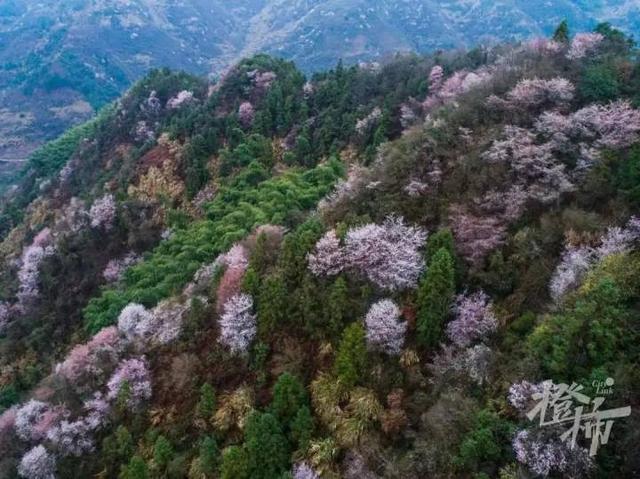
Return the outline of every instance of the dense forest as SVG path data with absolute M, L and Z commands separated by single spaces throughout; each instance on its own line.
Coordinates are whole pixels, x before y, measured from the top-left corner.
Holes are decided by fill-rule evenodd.
M 0 207 L 0 477 L 36 479 L 59 477 L 277 479 L 640 477 L 640 231 L 640 70 L 635 42 L 607 23 L 588 33 L 572 33 L 564 22 L 552 37 L 490 48 L 396 57 L 383 64 L 342 65 L 307 78 L 291 63 L 262 54 L 242 61 L 215 83 L 170 70 L 155 70 L 97 116 L 35 152 Z M 562 437 L 566 423 L 541 426 L 529 413 L 545 391 L 578 398 L 586 412 L 631 407 L 631 413 L 616 420 L 595 454 L 585 425 L 574 447 Z M 602 384 L 610 390 L 602 405 Z

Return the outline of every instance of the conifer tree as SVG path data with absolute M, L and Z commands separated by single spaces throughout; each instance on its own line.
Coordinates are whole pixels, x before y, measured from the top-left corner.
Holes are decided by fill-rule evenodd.
M 433 256 L 418 292 L 418 326 L 419 340 L 424 346 L 431 347 L 436 346 L 442 337 L 445 322 L 455 291 L 455 275 L 453 259 L 447 249 L 442 248 Z
M 568 44 L 570 35 L 568 23 L 566 19 L 559 24 L 554 33 L 552 37 L 554 41 L 561 43 Z
M 288 442 L 276 417 L 272 414 L 255 412 L 248 419 L 245 430 L 245 446 L 248 459 L 250 479 L 272 479 L 278 477 L 288 469 L 290 452 Z
M 361 324 L 357 323 L 353 323 L 344 330 L 342 339 L 340 343 L 335 363 L 335 372 L 339 380 L 343 382 L 349 388 L 355 385 L 363 372 L 366 364 L 366 350 L 365 331 Z

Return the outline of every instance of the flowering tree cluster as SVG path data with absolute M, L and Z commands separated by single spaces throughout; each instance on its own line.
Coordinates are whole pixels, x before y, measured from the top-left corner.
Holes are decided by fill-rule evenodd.
M 569 50 L 566 55 L 568 59 L 574 60 L 583 58 L 597 49 L 604 39 L 603 35 L 599 33 L 578 33 L 572 40 Z
M 152 392 L 150 374 L 144 357 L 129 359 L 122 361 L 107 383 L 107 399 L 111 401 L 119 399 L 123 393 L 128 408 L 132 410 L 137 408 L 141 403 L 151 398 Z
M 368 171 L 366 168 L 356 165 L 351 167 L 346 180 L 340 180 L 335 186 L 333 191 L 320 201 L 318 207 L 319 211 L 324 213 L 333 211 L 341 204 L 354 199 L 366 188 L 369 182 Z
M 253 70 L 248 72 L 247 73 L 247 77 L 251 79 L 255 87 L 262 92 L 264 92 L 270 88 L 270 87 L 277 78 L 276 73 L 271 71 L 265 71 Z
M 559 77 L 551 79 L 543 79 L 537 78 L 520 80 L 513 89 L 508 92 L 504 100 L 498 98 L 494 96 L 490 97 L 488 101 L 491 105 L 498 106 L 508 109 L 536 109 L 544 106 L 555 107 L 566 106 L 574 97 L 575 87 L 569 80 Z
M 456 247 L 458 251 L 466 261 L 475 267 L 479 267 L 488 254 L 497 248 L 503 245 L 506 237 L 506 228 L 499 218 L 478 216 L 470 212 L 465 208 L 459 205 L 453 205 L 450 210 L 450 220 L 452 229 L 456 239 Z
M 450 322 L 447 326 L 447 334 L 450 340 L 456 345 L 460 347 L 465 347 L 469 346 L 475 342 L 483 340 L 497 329 L 497 320 L 493 312 L 491 303 L 489 298 L 482 290 L 472 294 L 462 294 L 458 296 L 453 307 L 455 319 Z
M 356 122 L 355 130 L 359 135 L 363 135 L 369 132 L 374 125 L 382 118 L 382 111 L 379 107 L 375 107 L 368 115 L 361 119 Z
M 240 293 L 242 283 L 248 264 L 248 253 L 245 247 L 237 243 L 225 254 L 221 256 L 218 260 L 220 266 L 226 267 L 225 271 L 220 281 L 216 292 L 218 312 L 222 314 L 224 306 L 230 298 Z
M 334 232 L 329 232 L 319 241 L 315 250 L 308 256 L 310 272 L 318 276 L 337 274 L 341 271 L 351 269 L 360 273 L 381 288 L 393 291 L 415 287 L 418 279 L 424 267 L 424 262 L 419 250 L 423 246 L 427 236 L 426 232 L 420 228 L 405 225 L 402 218 L 389 216 L 382 225 L 370 224 L 359 227 L 352 228 L 347 232 L 344 246 L 341 246 Z
M 238 109 L 238 117 L 242 126 L 245 128 L 247 128 L 251 126 L 254 120 L 255 116 L 255 111 L 253 105 L 249 102 L 243 102 Z
M 554 202 L 564 193 L 572 191 L 574 187 L 565 171 L 565 165 L 555 158 L 548 143 L 538 144 L 534 134 L 522 128 L 511 126 L 506 126 L 504 132 L 504 139 L 495 141 L 490 149 L 482 157 L 490 163 L 505 164 L 509 166 L 512 177 L 511 184 L 517 186 L 523 190 L 530 199 L 546 204 Z
M 105 372 L 115 365 L 122 350 L 119 332 L 115 325 L 103 329 L 94 336 L 89 342 L 75 346 L 69 353 L 63 362 L 56 366 L 56 373 L 62 376 L 78 390 L 83 390 L 88 386 L 92 386 L 97 380 L 104 379 Z
M 49 430 L 47 434 L 47 439 L 55 446 L 59 453 L 65 456 L 74 456 L 79 457 L 86 453 L 92 452 L 95 447 L 91 425 L 82 419 L 73 421 L 62 420 L 56 427 Z
M 301 462 L 294 465 L 292 472 L 293 479 L 320 479 L 320 475 L 312 468 L 305 462 Z
M 121 258 L 113 259 L 108 262 L 103 272 L 104 279 L 109 282 L 116 282 L 122 279 L 126 270 L 131 266 L 141 261 L 143 257 L 133 252 L 131 252 Z
M 19 475 L 26 479 L 55 479 L 56 463 L 55 456 L 48 452 L 44 446 L 38 445 L 26 453 L 22 458 L 18 466 L 18 471 Z
M 557 267 L 552 276 L 549 287 L 550 293 L 554 300 L 558 301 L 568 292 L 578 287 L 590 269 L 609 255 L 629 252 L 640 239 L 640 221 L 635 217 L 631 217 L 625 228 L 615 227 L 608 228 L 606 232 L 600 239 L 600 244 L 596 247 L 586 246 L 576 247 L 571 245 L 566 248 Z
M 11 314 L 11 308 L 9 304 L 5 302 L 0 301 L 0 335 L 7 326 L 10 320 Z
M 540 134 L 547 138 L 552 149 L 560 152 L 574 151 L 587 145 L 591 145 L 596 148 L 603 148 L 615 150 L 627 148 L 640 139 L 640 111 L 633 108 L 628 101 L 621 100 L 605 105 L 591 105 L 569 115 L 564 115 L 558 112 L 545 112 L 538 119 L 535 125 L 535 132 Z
M 444 345 L 440 351 L 435 355 L 432 361 L 428 366 L 433 375 L 432 382 L 448 383 L 453 379 L 463 379 L 480 385 L 487 381 L 489 377 L 490 370 L 494 360 L 494 353 L 489 347 L 483 344 L 478 344 L 474 346 L 466 348 L 462 348 L 455 345 Z
M 34 239 L 31 245 L 24 249 L 21 259 L 21 266 L 18 272 L 19 290 L 17 295 L 19 307 L 23 308 L 40 294 L 39 285 L 40 274 L 39 269 L 42 262 L 45 258 L 54 254 L 55 250 L 51 244 L 52 240 L 51 234 L 49 229 L 45 227 Z
M 488 83 L 493 77 L 493 73 L 490 69 L 483 67 L 473 71 L 462 70 L 454 72 L 450 77 L 443 81 L 443 72 L 441 66 L 435 66 L 431 71 L 429 78 L 430 87 L 428 96 L 423 103 L 423 109 L 428 112 L 433 109 L 451 102 L 460 95 L 476 87 Z
M 64 208 L 59 218 L 57 218 L 54 228 L 57 231 L 68 233 L 78 233 L 88 225 L 89 218 L 89 214 L 86 209 L 84 201 L 76 197 L 72 197 Z
M 132 303 L 126 306 L 121 312 L 118 319 L 118 329 L 127 340 L 141 346 L 161 344 L 167 344 L 177 339 L 182 329 L 183 317 L 188 308 L 185 303 L 170 300 L 166 300 L 157 305 L 154 309 L 150 311 L 140 304 Z
M 192 102 L 194 100 L 194 96 L 193 92 L 186 90 L 181 90 L 177 95 L 173 97 L 168 100 L 166 105 L 168 109 L 177 109 L 188 103 Z
M 89 213 L 91 228 L 101 228 L 108 232 L 113 227 L 116 216 L 116 204 L 114 196 L 111 194 L 107 194 L 96 200 L 91 207 Z
M 400 320 L 400 310 L 396 304 L 390 300 L 386 299 L 377 302 L 371 306 L 365 318 L 366 334 L 367 342 L 370 348 L 374 349 L 378 349 L 390 355 L 396 355 L 400 353 L 404 344 L 407 327 L 407 323 Z
M 521 413 L 528 412 L 529 408 L 534 402 L 533 394 L 541 394 L 543 391 L 544 383 L 535 384 L 527 381 L 522 381 L 519 383 L 515 383 L 511 385 L 508 393 L 508 400 L 511 405 Z
M 518 461 L 527 466 L 533 473 L 543 476 L 548 476 L 551 472 L 568 473 L 573 477 L 584 477 L 593 466 L 592 460 L 585 449 L 578 447 L 570 449 L 567 444 L 562 442 L 558 439 L 543 437 L 526 430 L 522 430 L 516 433 L 512 443 L 514 452 Z
M 253 300 L 249 295 L 243 294 L 239 294 L 230 298 L 224 305 L 224 311 L 219 320 L 220 334 L 219 342 L 227 347 L 234 353 L 240 354 L 247 351 L 257 332 L 256 322 L 256 318 L 252 311 L 253 309 Z
M 539 55 L 546 56 L 556 54 L 562 51 L 564 47 L 561 43 L 545 37 L 537 37 L 527 42 L 524 46 L 525 50 Z
M 47 432 L 61 420 L 65 413 L 64 409 L 59 407 L 55 407 L 47 403 L 32 399 L 18 409 L 15 416 L 15 430 L 18 436 L 23 440 L 28 442 L 41 440 L 46 436 Z

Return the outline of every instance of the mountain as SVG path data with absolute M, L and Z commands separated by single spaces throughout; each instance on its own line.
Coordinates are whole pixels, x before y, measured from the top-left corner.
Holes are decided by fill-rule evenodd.
M 308 78 L 294 63 L 262 54 L 239 60 L 213 87 L 206 77 L 164 69 L 151 71 L 91 120 L 68 131 L 32 154 L 16 184 L 0 201 L 0 477 L 32 479 L 66 477 L 274 479 L 452 478 L 634 478 L 640 475 L 640 370 L 640 63 L 637 49 L 621 31 L 601 25 L 597 32 L 487 48 L 398 56 L 381 65 L 338 66 Z
M 590 29 L 599 21 L 610 21 L 629 33 L 636 33 L 640 26 L 640 7 L 632 0 L 582 1 L 555 0 L 546 2 L 470 0 L 433 1 L 429 0 L 376 1 L 354 0 L 242 0 L 231 2 L 200 0 L 163 1 L 143 0 L 112 1 L 102 0 L 43 1 L 5 0 L 0 6 L 0 158 L 25 158 L 42 140 L 54 138 L 70 126 L 87 119 L 151 68 L 164 67 L 217 76 L 227 67 L 242 58 L 262 51 L 293 60 L 307 73 L 333 66 L 341 57 L 348 63 L 377 60 L 396 52 L 416 51 L 421 52 L 548 34 L 565 17 L 576 31 Z

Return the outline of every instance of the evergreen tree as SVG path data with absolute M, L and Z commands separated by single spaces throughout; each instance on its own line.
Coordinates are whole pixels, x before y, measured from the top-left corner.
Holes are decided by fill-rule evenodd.
M 349 388 L 356 384 L 364 371 L 366 363 L 366 348 L 365 333 L 364 329 L 360 323 L 353 323 L 344 330 L 335 361 L 335 372 L 339 380 L 341 381 Z
M 298 450 L 305 450 L 307 449 L 313 434 L 314 426 L 313 416 L 308 406 L 304 405 L 298 409 L 295 417 L 294 417 L 290 427 L 290 438 L 292 443 L 296 445 Z
M 455 244 L 453 235 L 450 229 L 446 228 L 442 228 L 430 236 L 427 242 L 425 255 L 426 257 L 427 264 L 431 261 L 437 252 L 442 248 L 446 249 L 453 259 L 455 256 Z
M 216 404 L 215 389 L 208 383 L 204 383 L 200 389 L 200 398 L 196 408 L 196 412 L 199 418 L 204 420 L 208 420 L 213 414 L 215 410 Z
M 279 377 L 274 387 L 271 408 L 272 413 L 278 418 L 283 426 L 288 429 L 301 407 L 308 404 L 308 395 L 303 385 L 298 378 L 288 373 L 282 373 Z
M 144 459 L 136 455 L 130 461 L 127 465 L 123 465 L 119 475 L 119 479 L 148 479 L 150 476 L 148 467 Z
M 344 278 L 340 276 L 334 281 L 329 290 L 327 301 L 325 303 L 325 309 L 326 323 L 328 328 L 328 332 L 333 336 L 337 335 L 344 325 L 349 315 L 349 295 L 347 283 Z
M 264 280 L 259 297 L 257 310 L 258 316 L 258 329 L 259 333 L 263 338 L 280 326 L 286 321 L 286 312 L 288 303 L 287 299 L 289 295 L 281 275 L 275 272 Z
M 442 337 L 444 326 L 455 292 L 455 275 L 453 259 L 447 249 L 441 248 L 433 257 L 418 292 L 418 327 L 419 339 L 424 346 L 436 346 Z
M 165 436 L 161 435 L 156 439 L 154 446 L 153 456 L 154 460 L 154 465 L 160 470 L 165 470 L 168 465 L 174 457 L 174 452 L 173 448 L 171 444 Z
M 249 478 L 254 479 L 273 479 L 289 468 L 289 444 L 276 417 L 269 413 L 254 412 L 248 419 L 245 430 L 245 445 L 249 467 Z
M 212 436 L 207 436 L 202 441 L 199 448 L 199 464 L 201 472 L 208 476 L 213 475 L 220 459 L 220 454 L 216 440 Z
M 221 467 L 220 468 L 220 479 L 250 479 L 249 462 L 247 452 L 244 447 L 238 446 L 230 446 L 223 451 Z
M 569 43 L 569 38 L 570 34 L 567 20 L 565 18 L 558 26 L 555 31 L 553 35 L 553 40 L 562 43 Z

